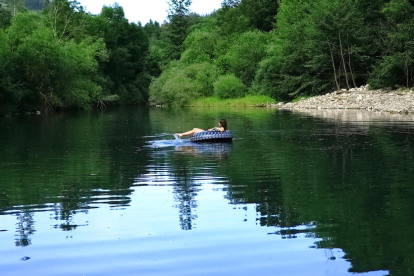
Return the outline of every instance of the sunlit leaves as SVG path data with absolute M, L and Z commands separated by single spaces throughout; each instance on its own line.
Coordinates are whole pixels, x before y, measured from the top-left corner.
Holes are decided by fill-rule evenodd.
M 192 64 L 188 66 L 179 66 L 176 61 L 176 66 L 172 66 L 169 69 L 165 70 L 163 74 L 152 83 L 150 88 L 151 102 L 173 105 L 184 105 L 199 97 L 207 97 L 213 95 L 213 84 L 217 77 L 217 68 L 213 65 L 207 62 Z
M 226 55 L 225 56 L 230 68 L 230 71 L 243 81 L 244 85 L 250 86 L 255 77 L 256 72 L 258 68 L 259 62 L 265 57 L 268 40 L 268 35 L 257 31 L 250 32 L 245 32 L 235 39 Z
M 246 92 L 246 87 L 241 80 L 237 78 L 234 74 L 230 74 L 228 75 L 220 76 L 216 82 L 214 84 L 214 95 L 221 99 L 236 98 L 244 96 L 245 90 Z

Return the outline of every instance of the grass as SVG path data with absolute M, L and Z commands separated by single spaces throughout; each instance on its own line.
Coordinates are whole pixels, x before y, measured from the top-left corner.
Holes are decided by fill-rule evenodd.
M 259 95 L 249 95 L 242 98 L 230 99 L 221 99 L 217 97 L 200 98 L 191 102 L 188 106 L 217 106 L 215 107 L 224 106 L 260 106 L 267 105 L 273 103 L 278 103 L 274 99 L 267 96 Z

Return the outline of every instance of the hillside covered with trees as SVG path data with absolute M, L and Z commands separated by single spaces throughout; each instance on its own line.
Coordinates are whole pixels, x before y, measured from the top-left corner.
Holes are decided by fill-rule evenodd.
M 191 0 L 170 0 L 169 16 L 163 24 L 151 21 L 144 26 L 128 22 L 121 7 L 117 5 L 104 7 L 99 15 L 88 14 L 77 2 L 65 0 L 46 1 L 44 9 L 39 12 L 27 11 L 21 1 L 9 1 L 7 7 L 0 7 L 0 109 L 6 112 L 21 110 L 103 107 L 109 104 L 145 104 L 149 102 L 167 105 L 184 106 L 199 98 L 214 97 L 221 99 L 238 98 L 248 95 L 264 95 L 280 101 L 292 100 L 297 97 L 323 94 L 338 89 L 348 89 L 369 83 L 373 88 L 392 87 L 413 87 L 414 81 L 414 1 L 400 0 L 224 0 L 220 9 L 204 17 L 191 12 Z
M 161 76 L 152 82 L 150 90 L 151 100 L 161 103 L 182 105 L 187 103 L 196 97 L 209 97 L 230 98 L 256 94 L 265 95 L 281 101 L 291 100 L 297 97 L 323 94 L 339 89 L 348 89 L 369 83 L 373 88 L 390 87 L 412 87 L 414 80 L 413 68 L 414 62 L 414 4 L 407 0 L 314 0 L 310 1 L 304 0 L 242 0 L 240 1 L 224 1 L 222 9 L 207 17 L 201 18 L 199 23 L 193 26 L 185 41 L 181 58 L 166 65 Z

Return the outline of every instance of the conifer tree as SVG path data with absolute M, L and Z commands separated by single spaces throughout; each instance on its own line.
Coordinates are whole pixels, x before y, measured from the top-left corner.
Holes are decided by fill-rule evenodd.
M 172 53 L 174 59 L 179 59 L 180 55 L 183 50 L 183 43 L 186 38 L 188 34 L 189 22 L 190 7 L 192 3 L 192 0 L 170 0 L 168 14 L 169 12 L 168 18 L 170 22 L 168 26 L 168 36 L 173 46 Z

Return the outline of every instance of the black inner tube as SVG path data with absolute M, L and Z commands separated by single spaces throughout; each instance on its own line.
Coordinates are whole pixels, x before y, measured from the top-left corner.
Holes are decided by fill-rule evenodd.
M 190 137 L 189 141 L 194 142 L 231 142 L 233 138 L 233 137 L 232 133 L 228 130 L 227 130 L 223 132 L 215 131 L 207 131 L 199 132 L 194 134 Z

